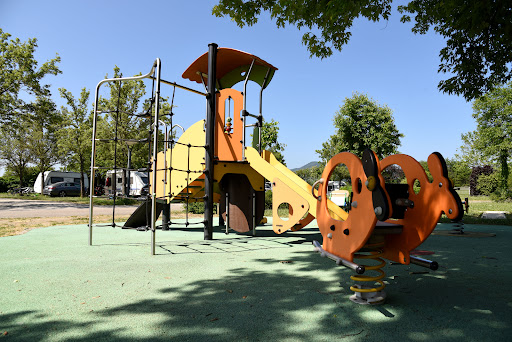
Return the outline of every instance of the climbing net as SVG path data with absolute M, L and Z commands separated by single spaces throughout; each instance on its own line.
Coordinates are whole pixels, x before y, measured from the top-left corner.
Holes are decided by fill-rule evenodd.
M 144 173 L 151 184 L 147 196 L 138 197 L 145 202 L 136 210 L 140 210 L 144 213 L 142 222 L 137 222 L 143 230 L 149 230 L 153 232 L 152 237 L 153 253 L 154 255 L 154 233 L 156 228 L 164 228 L 173 223 L 170 218 L 170 201 L 186 202 L 186 227 L 190 224 L 188 212 L 190 203 L 205 200 L 205 195 L 198 195 L 193 182 L 200 174 L 204 173 L 204 166 L 194 169 L 191 165 L 191 150 L 198 149 L 204 150 L 208 147 L 204 144 L 193 144 L 176 139 L 173 129 L 182 125 L 174 124 L 174 105 L 176 88 L 184 89 L 205 96 L 207 94 L 160 79 L 160 60 L 157 59 L 149 73 L 145 75 L 130 77 L 106 79 L 101 81 L 96 88 L 96 95 L 94 109 L 91 166 L 91 183 L 90 202 L 89 225 L 89 243 L 92 244 L 92 226 L 99 226 L 117 227 L 116 220 L 116 207 L 120 199 L 129 198 L 144 194 L 130 192 L 130 183 L 132 171 Z M 130 81 L 138 81 L 144 79 L 152 80 L 151 95 L 142 112 L 136 113 L 124 110 L 121 102 L 123 87 L 123 83 Z M 109 198 L 113 200 L 111 222 L 107 224 L 93 224 L 93 210 L 94 198 Z M 99 93 L 100 85 L 110 83 L 114 88 L 117 84 L 117 95 L 115 109 L 100 108 Z M 132 168 L 131 163 L 131 146 L 136 144 L 146 144 L 148 153 L 146 166 L 142 168 Z M 127 137 L 125 133 L 125 117 L 143 120 L 143 124 L 137 126 L 140 130 L 148 132 L 146 136 L 141 138 L 140 134 L 136 137 Z M 113 153 L 112 158 L 107 162 L 103 160 L 102 165 L 96 165 L 96 152 L 99 144 L 113 144 L 112 149 Z M 160 96 L 160 87 L 162 83 L 173 87 L 170 109 L 166 112 L 161 111 L 163 101 Z M 104 115 L 109 115 L 113 123 L 112 131 L 99 138 L 98 129 L 98 123 Z M 186 164 L 182 161 L 176 165 L 176 158 L 173 158 L 173 151 L 179 146 L 187 150 L 187 157 Z M 120 144 L 126 144 L 128 148 L 128 162 L 126 166 L 121 166 Z M 177 174 L 185 178 L 186 183 L 183 189 L 173 190 L 173 180 Z M 104 193 L 102 184 L 95 185 L 97 171 L 107 175 L 106 186 L 108 193 Z M 156 221 L 161 211 L 164 211 L 162 226 L 156 226 Z M 165 137 L 161 140 L 160 124 L 165 125 Z M 163 158 L 163 166 L 159 166 L 158 162 L 159 158 Z M 128 220 L 123 227 L 127 228 Z M 164 151 L 159 151 L 162 145 Z M 122 188 L 117 187 L 121 182 Z
M 115 88 L 117 85 L 117 94 L 116 104 L 114 109 L 100 108 L 97 102 L 95 104 L 95 114 L 93 132 L 93 150 L 91 174 L 93 182 L 100 178 L 105 174 L 105 187 L 101 179 L 91 194 L 91 198 L 105 198 L 112 199 L 112 217 L 111 221 L 107 226 L 116 227 L 116 206 L 120 199 L 133 198 L 140 193 L 141 189 L 138 189 L 139 193 L 134 193 L 131 189 L 132 172 L 139 172 L 145 174 L 148 180 L 151 167 L 151 160 L 152 136 L 154 132 L 151 129 L 151 123 L 154 119 L 153 109 L 155 101 L 155 82 L 153 79 L 151 95 L 147 109 L 139 113 L 135 113 L 122 110 L 121 101 L 123 86 L 127 82 L 126 78 L 117 78 L 112 80 L 111 87 Z M 133 145 L 142 143 L 147 145 L 147 149 L 148 159 L 145 167 L 136 169 L 131 166 L 131 150 Z M 143 138 L 139 137 L 131 137 L 121 133 L 124 131 L 121 122 L 130 123 L 132 118 L 138 119 L 143 121 L 142 125 L 137 126 L 147 132 L 147 136 Z M 108 148 L 113 149 L 113 154 L 111 158 L 105 158 L 102 165 L 96 165 L 96 152 L 99 144 L 109 144 Z M 96 126 L 100 116 L 104 122 L 110 119 L 106 116 L 110 116 L 113 131 L 107 129 L 99 134 Z M 121 166 L 120 149 L 120 144 L 126 144 L 128 148 L 128 160 L 126 166 Z M 95 176 L 95 171 L 100 171 L 100 177 Z M 106 226 L 99 224 L 98 226 Z

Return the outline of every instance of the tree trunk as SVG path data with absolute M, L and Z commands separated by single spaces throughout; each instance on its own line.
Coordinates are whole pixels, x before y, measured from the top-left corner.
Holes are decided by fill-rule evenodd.
M 500 186 L 501 190 L 506 191 L 508 186 L 509 169 L 508 166 L 508 151 L 502 151 L 499 158 L 501 166 L 501 173 Z
M 80 160 L 80 166 L 81 182 L 80 193 L 80 197 L 83 198 L 85 194 L 85 189 L 84 170 L 84 163 L 83 156 L 81 155 L 79 156 Z M 90 189 L 90 191 L 93 191 L 93 189 Z
M 20 166 L 19 171 L 18 169 L 19 182 L 19 186 L 20 188 L 24 186 L 24 168 Z
M 45 171 L 44 169 L 40 171 L 41 175 L 42 175 L 41 180 L 41 194 L 43 194 L 44 185 L 45 181 Z

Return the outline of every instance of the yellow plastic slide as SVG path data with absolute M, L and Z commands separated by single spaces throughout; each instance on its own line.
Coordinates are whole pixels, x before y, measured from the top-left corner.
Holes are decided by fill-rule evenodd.
M 278 161 L 272 153 L 268 151 L 263 151 L 261 157 L 258 151 L 251 147 L 246 147 L 245 155 L 251 167 L 268 180 L 275 183 L 275 180 L 285 185 L 285 190 L 288 197 L 285 202 L 292 204 L 292 202 L 303 203 L 298 209 L 300 212 L 300 207 L 304 208 L 308 207 L 307 211 L 316 218 L 316 212 L 317 200 L 312 194 L 312 187 L 292 171 Z M 346 220 L 349 214 L 329 200 L 328 203 L 328 208 L 339 220 Z M 292 198 L 294 193 L 297 198 Z M 301 199 L 305 200 L 305 203 L 300 201 Z M 276 221 L 275 213 L 273 221 Z M 298 210 L 294 206 L 294 211 Z M 292 225 L 297 222 L 292 222 Z

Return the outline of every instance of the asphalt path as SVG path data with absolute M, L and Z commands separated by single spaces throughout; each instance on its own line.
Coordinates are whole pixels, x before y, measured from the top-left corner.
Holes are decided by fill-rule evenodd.
M 16 218 L 39 217 L 57 217 L 80 216 L 89 216 L 89 205 L 69 202 L 61 202 L 30 200 L 6 199 L 0 199 L 0 218 Z M 135 205 L 120 205 L 116 207 L 116 215 L 129 215 L 138 207 Z M 107 215 L 112 214 L 112 206 L 94 206 L 93 215 Z

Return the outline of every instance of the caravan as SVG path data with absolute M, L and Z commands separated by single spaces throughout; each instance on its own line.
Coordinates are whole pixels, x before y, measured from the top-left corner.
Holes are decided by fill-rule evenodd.
M 123 170 L 117 170 L 115 173 L 114 170 L 107 171 L 105 187 L 108 194 L 113 194 L 114 183 L 115 183 L 116 195 L 122 195 L 126 193 L 126 185 L 125 178 L 127 178 L 127 173 Z M 143 189 L 149 182 L 147 174 L 137 171 L 130 171 L 129 188 L 129 196 L 140 196 L 145 194 Z
M 42 173 L 39 173 L 36 180 L 34 184 L 34 192 L 38 193 L 42 193 L 44 187 L 48 185 L 53 184 L 60 182 L 66 182 L 78 184 L 80 185 L 81 175 L 79 172 L 72 172 L 50 171 L 45 171 L 44 174 L 44 179 L 43 188 L 41 186 L 42 177 Z M 84 187 L 87 189 L 89 186 L 89 182 L 87 174 L 84 174 Z

